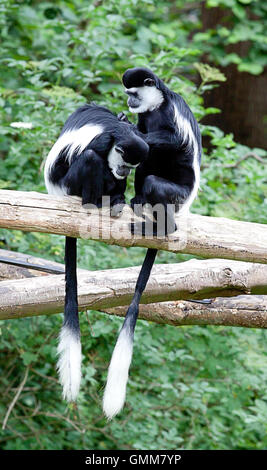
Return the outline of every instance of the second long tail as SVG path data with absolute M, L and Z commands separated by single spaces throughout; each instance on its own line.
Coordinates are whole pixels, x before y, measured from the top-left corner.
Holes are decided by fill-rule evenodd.
M 125 319 L 117 340 L 112 356 L 108 371 L 108 375 L 103 400 L 103 409 L 105 414 L 108 419 L 112 419 L 123 407 L 125 400 L 129 369 L 131 363 L 133 350 L 134 332 L 139 312 L 139 305 L 142 294 L 147 284 L 156 256 L 158 250 L 149 248 L 141 268 L 136 285 L 135 292 L 131 303 L 127 311 Z

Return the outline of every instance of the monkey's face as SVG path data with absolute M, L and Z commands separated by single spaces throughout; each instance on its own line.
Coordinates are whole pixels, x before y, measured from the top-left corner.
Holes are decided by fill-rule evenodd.
M 108 165 L 116 179 L 123 179 L 127 177 L 131 172 L 131 170 L 137 168 L 138 165 L 147 158 L 149 151 L 149 147 L 147 143 L 142 139 L 138 136 L 133 134 L 132 137 L 128 135 L 126 139 L 120 139 L 112 148 L 108 156 Z
M 163 92 L 159 88 L 159 81 L 155 75 L 150 70 L 143 68 L 134 68 L 132 69 L 128 69 L 124 74 L 122 80 L 125 87 L 125 92 L 129 97 L 127 103 L 131 112 L 136 113 L 143 113 L 157 109 L 161 105 L 164 100 Z
M 108 155 L 108 164 L 110 169 L 112 173 L 116 179 L 124 179 L 130 174 L 132 169 L 137 167 L 139 163 L 135 165 L 132 164 L 124 160 L 124 157 L 125 153 L 123 148 L 118 145 L 114 145 Z

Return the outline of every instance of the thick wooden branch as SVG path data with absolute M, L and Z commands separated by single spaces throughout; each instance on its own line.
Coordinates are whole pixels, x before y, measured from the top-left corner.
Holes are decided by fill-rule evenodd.
M 174 301 L 140 305 L 139 314 L 139 318 L 162 324 L 168 324 L 173 326 L 192 325 L 214 325 L 255 328 L 267 328 L 267 295 L 243 295 L 229 298 L 218 297 L 210 300 L 210 304 L 199 304 L 188 301 Z M 111 315 L 125 316 L 125 307 L 122 306 L 109 309 L 103 309 L 102 311 Z
M 241 296 L 210 299 L 210 303 L 205 305 L 183 300 L 141 305 L 139 317 L 154 322 L 176 326 L 187 325 L 205 325 L 209 324 L 213 325 L 236 326 L 263 328 L 267 328 L 267 296 L 261 295 L 243 295 Z M 19 279 L 47 275 L 49 271 L 64 272 L 64 265 L 59 263 L 54 262 L 24 254 L 0 249 L 0 279 Z M 124 316 L 126 312 L 126 306 L 119 306 L 108 309 L 102 309 L 103 312 L 113 315 Z M 83 270 L 78 270 L 78 272 L 86 272 Z M 42 267 L 45 271 L 41 271 Z
M 177 217 L 178 230 L 167 238 L 163 237 L 157 238 L 133 237 L 130 233 L 129 228 L 132 212 L 128 206 L 124 208 L 123 215 L 119 218 L 110 218 L 108 209 L 96 210 L 89 210 L 81 206 L 80 198 L 72 197 L 56 197 L 38 193 L 2 190 L 0 194 L 0 227 L 28 231 L 45 232 L 104 241 L 109 244 L 115 244 L 128 247 L 133 246 L 140 246 L 156 248 L 163 250 L 192 254 L 207 258 L 222 258 L 263 263 L 267 263 L 267 225 L 251 223 L 221 218 L 209 217 L 191 214 L 187 217 Z
M 191 260 L 184 263 L 161 265 L 155 265 L 146 289 L 142 297 L 142 303 L 148 303 L 185 299 L 199 299 L 222 296 L 228 297 L 242 294 L 267 295 L 267 266 L 263 264 L 246 263 L 237 261 L 216 260 Z M 64 274 L 43 276 L 29 279 L 22 279 L 10 281 L 4 281 L 0 283 L 0 319 L 14 318 L 37 315 L 57 313 L 63 311 L 65 286 Z M 133 294 L 137 277 L 140 267 L 90 272 L 79 272 L 78 281 L 79 306 L 80 310 L 89 309 L 100 310 L 129 304 Z

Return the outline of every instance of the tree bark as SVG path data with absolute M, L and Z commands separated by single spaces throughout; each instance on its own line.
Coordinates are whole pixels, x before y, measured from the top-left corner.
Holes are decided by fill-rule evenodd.
M 219 297 L 209 300 L 210 303 L 205 305 L 183 300 L 140 305 L 140 309 L 139 318 L 162 324 L 169 324 L 173 326 L 190 325 L 204 325 L 208 324 L 213 325 L 236 326 L 262 328 L 267 328 L 267 296 L 261 295 L 244 295 L 235 297 L 223 298 Z M 42 265 L 50 269 L 54 268 L 58 272 L 64 272 L 65 268 L 63 264 L 58 263 L 20 253 L 0 249 L 0 260 L 6 259 L 13 260 L 14 263 L 29 263 L 31 267 L 6 264 L 0 261 L 0 280 L 17 279 L 48 275 L 46 271 L 42 271 L 39 269 Z M 102 309 L 103 312 L 111 315 L 124 316 L 126 311 L 126 306 L 119 306 L 108 309 Z M 85 272 L 85 270 L 78 270 L 78 272 Z M 38 269 L 35 268 L 37 264 Z
M 215 106 L 222 110 L 222 113 L 206 117 L 204 123 L 215 125 L 222 129 L 227 133 L 233 133 L 235 140 L 250 147 L 259 147 L 266 148 L 266 122 L 264 122 L 264 117 L 266 113 L 266 97 L 267 75 L 267 68 L 261 74 L 256 76 L 246 72 L 239 72 L 235 64 L 230 64 L 225 67 L 219 67 L 226 76 L 227 80 L 218 87 L 205 93 L 205 107 Z M 207 8 L 202 4 L 202 18 L 203 30 L 214 29 L 225 24 L 228 28 L 231 27 L 232 18 L 229 13 L 229 9 L 215 8 Z M 242 57 L 246 56 L 250 47 L 250 41 L 241 41 L 235 44 L 230 44 L 225 47 L 225 54 L 235 53 Z
M 108 209 L 96 210 L 89 210 L 82 206 L 80 198 L 74 197 L 57 197 L 39 193 L 1 190 L 0 195 L 0 227 L 19 230 L 51 233 L 74 237 L 79 237 L 103 241 L 109 244 L 115 244 L 128 247 L 135 246 L 149 247 L 164 250 L 191 254 L 209 258 L 222 258 L 263 263 L 267 263 L 267 225 L 239 221 L 222 218 L 207 217 L 194 214 L 176 218 L 178 230 L 168 237 L 147 237 L 133 236 L 129 230 L 129 224 L 132 220 L 133 215 L 129 206 L 125 206 L 122 217 L 116 218 L 110 218 Z
M 239 295 L 235 297 L 218 297 L 211 300 L 209 304 L 199 304 L 188 301 L 181 300 L 170 302 L 162 302 L 154 304 L 140 305 L 139 314 L 139 318 L 150 321 L 174 326 L 191 325 L 205 325 L 240 326 L 248 328 L 267 328 L 267 295 Z M 125 316 L 125 307 L 112 307 L 114 308 L 104 309 L 102 311 L 111 315 Z
M 185 299 L 201 299 L 222 296 L 230 297 L 241 294 L 267 295 L 267 266 L 262 264 L 247 263 L 236 261 L 216 260 L 192 260 L 177 264 L 155 265 L 146 289 L 142 297 L 142 303 L 150 303 Z M 0 319 L 16 318 L 30 316 L 57 313 L 63 310 L 65 291 L 64 274 L 43 276 L 30 279 L 22 279 L 10 281 L 1 281 L 0 286 Z M 130 304 L 140 267 L 119 269 L 91 272 L 80 272 L 78 276 L 78 298 L 80 310 L 89 309 L 100 310 Z
M 164 302 L 140 305 L 139 314 L 138 318 L 162 324 L 168 324 L 173 326 L 192 325 L 209 325 L 242 327 L 257 328 L 267 328 L 267 295 L 243 295 L 230 298 L 223 298 L 219 297 L 212 299 L 209 304 L 199 304 L 188 301 L 180 301 Z M 125 316 L 125 307 L 122 306 L 109 309 L 103 309 L 102 311 L 111 315 Z

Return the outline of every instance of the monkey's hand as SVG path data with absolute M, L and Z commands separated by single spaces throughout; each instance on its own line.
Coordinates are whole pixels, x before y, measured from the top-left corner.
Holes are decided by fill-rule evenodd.
M 143 213 L 143 207 L 146 203 L 146 202 L 145 198 L 141 195 L 136 195 L 135 197 L 131 199 L 130 204 L 131 207 L 134 213 L 139 217 L 141 217 Z
M 119 217 L 122 215 L 123 209 L 126 204 L 124 196 L 120 194 L 118 195 L 111 196 L 111 200 L 110 202 L 111 206 L 110 211 L 110 216 L 113 217 Z
M 131 124 L 126 115 L 122 112 L 120 112 L 117 116 L 118 120 L 122 122 L 124 122 L 130 124 Z
M 122 215 L 123 209 L 126 204 L 125 202 L 121 202 L 112 206 L 110 210 L 110 216 L 113 217 L 120 217 Z

